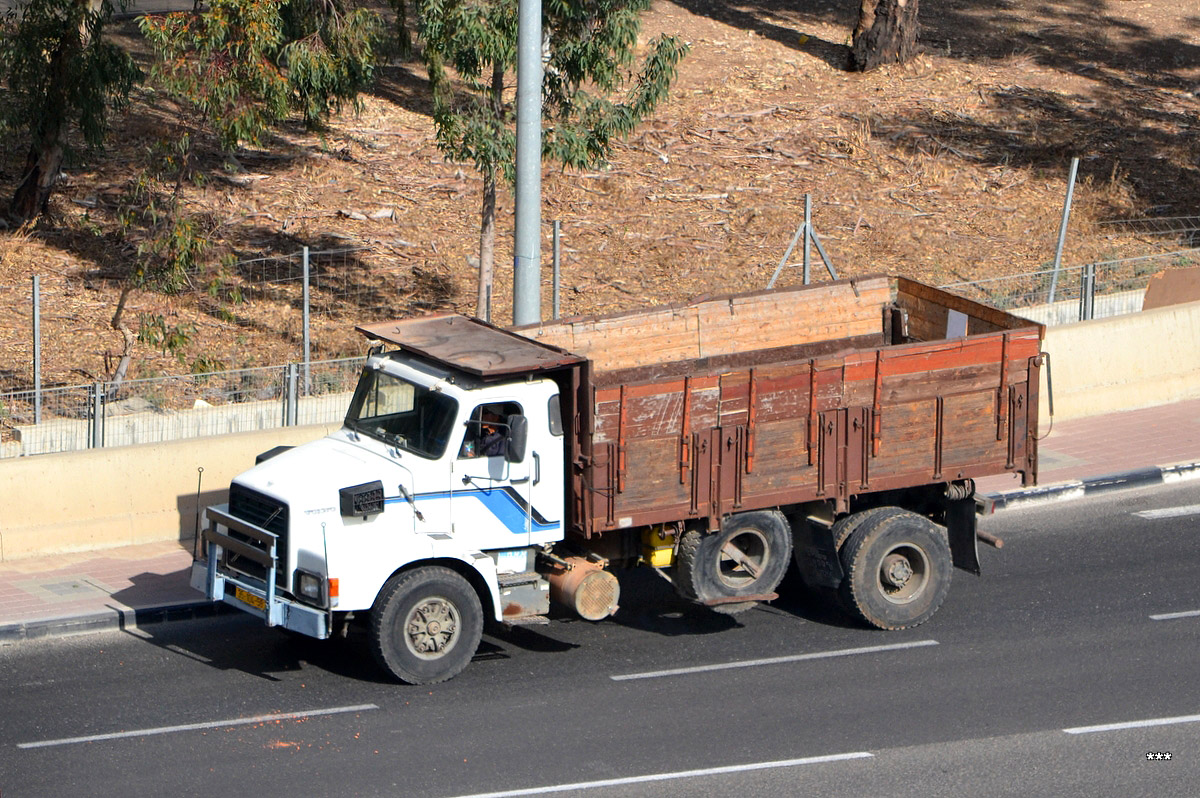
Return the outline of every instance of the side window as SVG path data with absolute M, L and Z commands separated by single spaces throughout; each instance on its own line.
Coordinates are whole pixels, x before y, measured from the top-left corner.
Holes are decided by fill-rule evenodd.
M 550 398 L 548 406 L 548 414 L 549 430 L 552 435 L 561 437 L 564 433 L 563 421 L 562 419 L 560 395 L 556 394 Z
M 484 457 L 503 456 L 507 455 L 507 443 L 509 431 L 508 418 L 522 413 L 520 405 L 513 402 L 498 402 L 479 405 L 472 412 L 466 424 L 466 428 L 459 453 L 459 459 L 470 459 Z

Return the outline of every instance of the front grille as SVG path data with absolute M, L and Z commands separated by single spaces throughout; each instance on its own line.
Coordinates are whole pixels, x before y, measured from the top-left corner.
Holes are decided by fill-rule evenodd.
M 288 533 L 289 517 L 287 505 L 263 494 L 236 484 L 231 484 L 229 500 L 229 513 L 234 516 L 277 535 L 277 584 L 286 588 L 288 583 L 285 577 L 287 573 Z M 259 564 L 240 556 L 226 552 L 226 563 L 229 567 L 266 581 L 265 569 Z M 229 530 L 231 537 L 258 547 L 259 543 L 233 530 Z

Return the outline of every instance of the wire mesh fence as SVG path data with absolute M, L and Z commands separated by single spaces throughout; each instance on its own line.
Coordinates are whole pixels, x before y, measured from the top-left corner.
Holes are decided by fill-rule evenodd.
M 363 362 L 359 357 L 300 364 L 224 371 L 201 374 L 89 384 L 0 394 L 0 458 L 184 439 L 297 425 L 335 422 L 342 418 Z
M 1098 225 L 1102 231 L 1112 234 L 1175 238 L 1183 242 L 1188 247 L 1200 247 L 1200 216 L 1178 216 L 1176 217 L 1159 217 L 1132 219 L 1119 219 L 1100 221 Z
M 1066 267 L 1058 271 L 1048 270 L 976 281 L 943 285 L 943 289 L 1044 324 L 1060 324 L 1095 318 L 1102 318 L 1140 311 L 1147 285 L 1154 274 L 1165 270 L 1200 265 L 1200 247 L 1165 253 Z
M 371 267 L 361 258 L 362 248 L 312 250 L 306 249 L 291 254 L 240 261 L 233 267 L 238 280 L 217 287 L 221 298 L 235 303 L 248 299 L 259 299 L 285 303 L 307 314 L 335 318 L 351 313 L 357 318 L 384 316 L 395 317 L 405 310 L 414 291 L 414 277 L 410 271 Z

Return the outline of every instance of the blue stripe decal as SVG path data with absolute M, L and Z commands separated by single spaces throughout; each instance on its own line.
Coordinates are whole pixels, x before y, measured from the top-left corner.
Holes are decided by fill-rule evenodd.
M 418 494 L 414 496 L 414 501 L 436 500 L 468 497 L 477 499 L 483 504 L 485 509 L 493 515 L 513 534 L 526 534 L 527 504 L 508 486 L 494 488 L 477 488 L 472 490 L 444 491 Z M 561 522 L 546 521 L 536 510 L 532 508 L 530 522 L 531 532 L 538 533 L 560 530 Z M 385 504 L 392 504 L 406 501 L 401 497 L 386 498 Z

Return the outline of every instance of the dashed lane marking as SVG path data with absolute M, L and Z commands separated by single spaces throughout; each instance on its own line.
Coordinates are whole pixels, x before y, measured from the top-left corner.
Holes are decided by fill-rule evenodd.
M 1200 610 L 1192 610 L 1188 611 L 1184 611 L 1151 615 L 1149 616 L 1151 620 L 1159 621 L 1180 619 L 1183 618 L 1200 617 Z
M 1134 512 L 1132 515 L 1141 518 L 1151 520 L 1171 518 L 1195 515 L 1200 515 L 1200 504 L 1189 505 Z
M 935 640 L 918 641 L 829 651 L 714 664 L 610 676 L 610 680 L 619 681 L 655 678 L 750 667 L 754 667 L 811 660 L 833 658 L 911 649 L 939 645 Z
M 853 752 L 848 753 L 718 767 L 582 782 L 464 795 L 455 798 L 516 798 L 520 796 L 537 795 L 638 784 L 770 769 L 793 767 L 858 759 L 873 758 L 870 752 Z
M 1200 715 L 1191 715 L 1122 722 L 1091 726 L 1068 728 L 1062 730 L 1066 733 L 1075 735 L 1106 732 L 1113 731 L 1200 722 Z
M 249 725 L 259 723 L 336 714 L 350 713 L 379 709 L 376 704 L 363 704 L 359 705 L 270 714 L 232 719 L 135 730 L 112 733 L 22 743 L 16 744 L 19 749 L 30 749 L 101 741 L 125 738 L 141 737 L 196 730 Z

